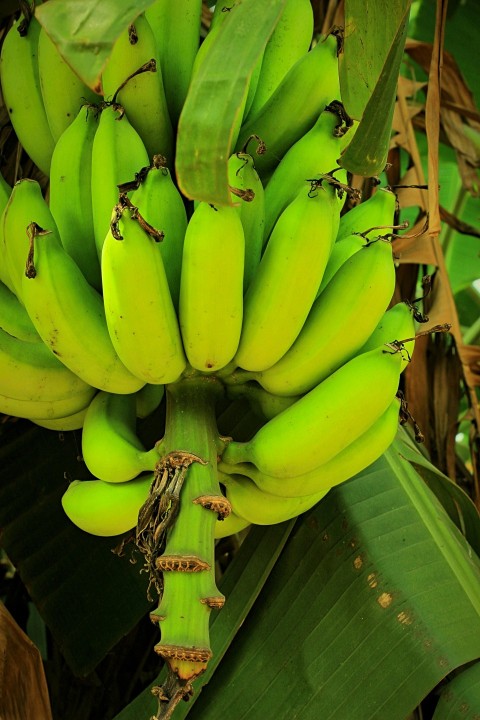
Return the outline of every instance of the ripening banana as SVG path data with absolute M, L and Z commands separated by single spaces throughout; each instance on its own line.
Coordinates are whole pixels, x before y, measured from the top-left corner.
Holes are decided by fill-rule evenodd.
M 86 103 L 93 103 L 99 98 L 79 77 L 62 57 L 54 43 L 42 26 L 38 41 L 38 67 L 42 97 L 48 122 L 54 141 L 57 142 L 66 128 L 70 125 L 78 114 L 82 105 Z
M 223 461 L 219 463 L 218 470 L 225 474 L 241 474 L 251 479 L 261 491 L 284 497 L 299 497 L 325 491 L 336 485 L 349 479 L 366 468 L 377 459 L 386 451 L 395 438 L 399 424 L 400 401 L 396 397 L 387 409 L 364 433 L 329 460 L 322 465 L 304 474 L 294 477 L 284 477 L 280 478 L 265 474 L 260 471 L 252 463 L 242 463 L 235 465 L 228 465 Z
M 156 154 L 163 154 L 171 164 L 173 155 L 173 131 L 166 100 L 161 68 L 155 61 L 157 49 L 153 32 L 145 16 L 140 14 L 134 21 L 134 25 L 123 31 L 115 43 L 102 76 L 102 84 L 104 96 L 109 99 L 113 98 L 124 108 L 131 123 L 142 139 L 150 157 Z M 145 64 L 153 60 L 152 69 L 127 79 Z M 116 93 L 125 81 L 125 85 Z
M 266 242 L 276 221 L 282 212 L 304 185 L 306 180 L 328 173 L 338 167 L 337 161 L 341 152 L 341 139 L 336 133 L 341 123 L 334 104 L 326 107 L 319 117 L 314 126 L 293 145 L 287 151 L 271 176 L 265 189 L 265 225 L 264 234 Z M 341 182 L 346 183 L 346 171 L 342 170 L 333 176 Z
M 314 21 L 312 6 L 310 0 L 287 0 L 276 26 L 266 45 L 261 64 L 257 84 L 250 110 L 253 116 L 261 109 L 274 92 L 290 69 L 309 49 L 312 40 Z
M 222 455 L 223 461 L 230 465 L 246 462 L 253 463 L 263 473 L 281 478 L 293 477 L 309 472 L 327 462 L 360 436 L 384 413 L 396 395 L 401 371 L 401 352 L 384 346 L 353 358 L 282 413 L 267 422 L 250 441 L 245 443 L 227 442 Z
M 243 518 L 251 524 L 264 525 L 271 525 L 280 523 L 295 517 L 310 509 L 319 502 L 327 493 L 328 489 L 313 494 L 293 497 L 282 497 L 260 490 L 254 482 L 247 477 L 240 474 L 224 474 L 219 471 L 219 482 L 226 487 L 226 496 L 230 503 L 235 514 Z
M 138 520 L 138 514 L 142 506 L 147 499 L 150 487 L 153 480 L 153 473 L 148 473 L 128 482 L 115 484 L 105 482 L 101 480 L 89 480 L 85 481 L 75 480 L 70 483 L 62 498 L 62 506 L 68 518 L 80 529 L 93 535 L 107 537 L 120 535 L 134 528 Z
M 136 393 L 120 395 L 100 391 L 91 402 L 85 417 L 82 434 L 82 453 L 84 462 L 91 473 L 99 479 L 107 482 L 118 483 L 129 481 L 145 471 L 153 471 L 160 456 L 155 448 L 147 451 L 136 433 Z
M 23 17 L 11 26 L 3 41 L 0 59 L 0 77 L 5 105 L 17 137 L 27 153 L 42 172 L 48 175 L 55 142 L 51 132 L 43 102 L 38 67 L 38 43 L 41 26 L 33 15 L 28 24 Z
M 302 396 L 296 396 L 290 397 L 275 395 L 268 392 L 256 383 L 249 382 L 237 385 L 229 385 L 227 390 L 229 397 L 234 398 L 239 397 L 246 398 L 254 412 L 261 417 L 268 420 L 271 419 L 289 407 Z
M 34 224 L 29 226 L 31 245 L 27 272 L 23 274 L 21 293 L 24 304 L 37 331 L 45 343 L 69 369 L 95 388 L 123 394 L 137 391 L 144 383 L 129 372 L 122 363 L 115 352 L 108 333 L 102 297 L 88 283 L 78 267 L 62 246 L 52 218 L 40 228 Z M 32 212 L 31 220 L 37 223 L 37 215 Z M 46 413 L 37 416 L 46 417 Z
M 265 143 L 267 151 L 257 159 L 256 166 L 260 177 L 265 181 L 288 150 L 299 138 L 306 134 L 315 123 L 325 106 L 334 99 L 340 99 L 337 53 L 337 41 L 332 35 L 321 40 L 314 48 L 304 55 L 293 65 L 277 88 L 268 100 L 256 114 L 250 113 L 249 118 L 241 128 L 235 149 L 241 149 L 252 134 L 258 135 Z
M 265 215 L 265 202 L 263 185 L 256 171 L 253 157 L 246 152 L 237 152 L 230 157 L 228 163 L 228 177 L 229 185 L 244 194 L 240 197 L 232 191 L 232 200 L 236 205 L 243 226 L 245 241 L 244 278 L 243 283 L 244 293 L 247 290 L 259 264 L 262 252 Z M 246 191 L 252 191 L 253 198 L 250 193 Z
M 347 260 L 314 303 L 308 317 L 295 342 L 284 356 L 274 365 L 262 372 L 252 373 L 250 379 L 254 379 L 270 392 L 279 395 L 297 395 L 308 391 L 353 357 L 357 353 L 373 331 L 389 304 L 395 288 L 395 271 L 391 243 L 379 239 L 366 246 Z
M 31 418 L 31 421 L 35 424 L 41 427 L 59 432 L 68 432 L 81 429 L 83 425 L 88 407 L 88 404 L 87 406 L 72 414 L 65 417 L 55 418 Z
M 137 391 L 135 395 L 136 399 L 136 414 L 138 418 L 143 419 L 149 416 L 158 408 L 162 401 L 165 394 L 164 385 L 146 384 L 141 389 Z
M 193 368 L 210 374 L 225 367 L 232 359 L 237 349 L 242 327 L 243 297 L 243 272 L 245 248 L 244 233 L 239 215 L 233 207 L 215 207 L 200 201 L 189 222 L 185 237 L 182 266 L 179 307 L 179 320 L 186 355 Z
M 158 246 L 159 238 L 148 233 L 137 218 L 133 217 L 131 209 L 126 209 L 118 219 L 116 232 L 112 227 L 108 232 L 104 242 L 101 262 L 104 306 L 107 324 L 113 346 L 124 365 L 137 377 L 145 383 L 166 384 L 178 380 L 186 364 L 177 318 L 171 296 L 160 250 Z
M 379 188 L 370 198 L 356 206 L 342 216 L 337 236 L 338 241 L 354 233 L 362 233 L 366 238 L 370 238 L 385 234 L 389 231 L 375 230 L 368 232 L 371 228 L 384 227 L 388 228 L 392 226 L 396 207 L 396 197 L 394 193 L 387 188 Z
M 414 351 L 415 341 L 415 325 L 412 307 L 404 302 L 399 302 L 386 311 L 380 320 L 377 326 L 359 352 L 365 352 L 386 343 L 402 343 L 405 350 L 402 362 L 402 370 L 406 367 Z
M 12 397 L 10 393 L 6 395 L 0 393 L 0 413 L 22 418 L 33 420 L 37 418 L 46 419 L 50 419 L 63 418 L 78 412 L 86 408 L 90 403 L 95 392 L 93 388 L 87 387 L 87 389 L 55 400 L 34 400 L 16 397 Z
M 13 285 L 10 278 L 6 262 L 6 253 L 3 235 L 3 214 L 6 207 L 12 191 L 12 189 L 0 172 L 0 282 L 13 292 Z
M 153 164 L 145 178 L 131 196 L 131 201 L 139 210 L 142 216 L 149 224 L 163 232 L 164 236 L 162 241 L 157 244 L 162 258 L 174 307 L 178 309 L 179 292 L 184 239 L 187 226 L 187 216 L 184 202 L 181 195 L 175 185 L 170 172 L 160 156 L 155 156 Z
M 313 191 L 306 185 L 281 214 L 273 230 L 263 256 L 245 297 L 243 327 L 239 346 L 234 361 L 241 369 L 259 372 L 271 367 L 286 353 L 300 332 L 314 300 L 337 233 L 339 218 L 339 212 L 334 189 L 326 183 Z
M 93 106 L 84 105 L 59 139 L 53 152 L 50 173 L 50 189 L 49 204 L 57 226 L 62 244 L 68 253 L 75 261 L 89 283 L 98 290 L 101 291 L 101 271 L 95 241 L 92 207 L 91 173 L 93 144 L 98 122 L 97 113 Z
M 344 237 L 340 240 L 336 241 L 334 245 L 323 276 L 322 281 L 318 290 L 317 297 L 321 294 L 340 269 L 344 263 L 358 251 L 365 247 L 366 241 L 364 236 L 351 234 Z
M 28 342 L 41 342 L 41 339 L 36 330 L 27 312 L 14 293 L 6 286 L 0 282 L 0 328 L 15 338 Z
M 251 523 L 238 515 L 234 512 L 230 512 L 223 520 L 218 519 L 215 526 L 214 535 L 215 539 L 220 539 L 240 532 L 249 527 Z
M 171 2 L 171 0 L 156 0 L 145 11 L 145 16 L 153 32 L 157 49 L 156 57 L 161 69 L 168 108 L 172 123 L 176 125 L 186 97 L 191 79 L 194 61 L 199 48 L 202 7 L 202 0 L 183 0 L 183 2 Z
M 141 137 L 130 123 L 128 118 L 118 106 L 107 105 L 102 110 L 93 142 L 91 162 L 92 173 L 91 178 L 91 198 L 95 239 L 98 255 L 100 259 L 104 241 L 110 226 L 113 208 L 118 201 L 119 192 L 118 185 L 132 181 L 137 173 L 144 167 L 149 166 L 149 159 L 147 151 Z

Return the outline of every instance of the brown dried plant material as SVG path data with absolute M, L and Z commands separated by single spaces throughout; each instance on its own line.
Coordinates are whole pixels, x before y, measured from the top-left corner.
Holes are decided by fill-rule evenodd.
M 0 604 L 0 718 L 7 720 L 52 720 L 49 697 L 41 657 L 37 648 L 24 632 L 19 627 L 1 602 Z

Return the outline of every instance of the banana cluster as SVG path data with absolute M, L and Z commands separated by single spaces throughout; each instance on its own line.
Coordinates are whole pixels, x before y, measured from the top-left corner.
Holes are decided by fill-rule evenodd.
M 81 529 L 99 535 L 120 535 L 135 527 L 160 463 L 176 444 L 168 432 L 170 390 L 197 377 L 216 387 L 217 449 L 213 470 L 232 512 L 219 514 L 214 535 L 219 538 L 253 524 L 277 524 L 314 506 L 335 485 L 347 480 L 377 459 L 394 439 L 400 417 L 399 379 L 413 351 L 415 327 L 410 304 L 391 305 L 396 282 L 390 232 L 396 209 L 396 195 L 384 187 L 346 213 L 347 175 L 337 162 L 355 130 L 340 101 L 336 36 L 325 37 L 312 44 L 313 19 L 310 1 L 289 1 L 253 72 L 234 136 L 234 151 L 227 163 L 232 205 L 193 204 L 178 191 L 174 169 L 176 128 L 189 87 L 225 22 L 235 22 L 235 4 L 217 4 L 210 32 L 200 45 L 201 1 L 175 3 L 157 0 L 118 38 L 102 76 L 103 95 L 96 95 L 73 73 L 34 16 L 21 18 L 7 31 L 0 59 L 2 91 L 18 141 L 49 181 L 48 202 L 36 180 L 24 178 L 11 187 L 0 177 L 0 411 L 57 430 L 82 429 L 82 457 L 95 480 L 71 483 L 62 500 L 66 514 Z M 167 434 L 147 449 L 137 435 L 137 419 L 153 412 L 166 396 Z

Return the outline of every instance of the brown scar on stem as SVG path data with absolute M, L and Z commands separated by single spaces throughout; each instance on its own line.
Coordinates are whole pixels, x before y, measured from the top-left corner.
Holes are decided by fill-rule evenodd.
M 163 572 L 169 571 L 186 572 L 190 573 L 201 572 L 210 569 L 210 564 L 195 556 L 184 555 L 162 555 L 156 559 L 155 567 Z
M 157 643 L 154 647 L 154 651 L 159 655 L 165 659 L 171 659 L 190 662 L 200 662 L 198 663 L 208 662 L 212 656 L 212 651 L 208 648 L 187 647 Z
M 204 604 L 213 609 L 220 609 L 224 606 L 225 600 L 225 596 L 211 596 L 209 597 L 201 598 L 200 603 Z
M 192 502 L 195 504 L 200 505 L 206 509 L 211 510 L 217 514 L 218 519 L 222 520 L 230 514 L 232 510 L 231 504 L 225 496 L 221 495 L 205 495 L 195 498 Z

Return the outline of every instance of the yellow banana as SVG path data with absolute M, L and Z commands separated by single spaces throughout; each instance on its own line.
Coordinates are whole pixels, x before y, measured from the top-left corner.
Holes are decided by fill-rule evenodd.
M 394 193 L 387 188 L 379 188 L 370 198 L 356 206 L 342 216 L 337 236 L 337 241 L 342 239 L 354 233 L 362 233 L 366 238 L 370 238 L 387 233 L 389 231 L 374 230 L 371 232 L 367 232 L 370 228 L 385 227 L 390 227 L 393 223 L 396 206 L 396 197 Z
M 84 105 L 59 139 L 53 151 L 50 174 L 50 193 L 49 204 L 57 225 L 62 245 L 75 261 L 90 284 L 101 291 L 101 279 L 100 266 L 95 241 L 92 207 L 91 173 L 93 144 L 98 122 L 97 113 L 93 107 Z
M 48 122 L 54 141 L 57 142 L 66 128 L 70 125 L 78 114 L 82 104 L 93 102 L 99 98 L 89 87 L 85 85 L 59 53 L 55 44 L 50 38 L 42 26 L 39 34 L 38 43 L 38 68 L 42 97 Z
M 145 471 L 153 471 L 159 458 L 155 447 L 147 451 L 136 433 L 136 393 L 120 395 L 100 391 L 91 402 L 85 416 L 82 434 L 82 453 L 84 462 L 91 473 L 101 480 L 114 483 L 121 483 L 131 480 Z
M 176 125 L 186 97 L 191 79 L 194 61 L 199 48 L 202 7 L 202 0 L 183 0 L 183 2 L 171 2 L 171 0 L 157 0 L 145 10 L 145 16 L 149 23 L 155 39 L 157 50 L 156 58 L 160 65 L 163 78 L 165 93 L 170 116 L 174 125 Z
M 186 365 L 177 318 L 173 304 L 158 242 L 161 236 L 152 237 L 141 224 L 141 218 L 136 216 L 133 209 L 126 208 L 107 234 L 103 248 L 101 265 L 102 271 L 103 297 L 107 324 L 112 343 L 121 360 L 128 369 L 145 383 L 165 384 L 177 381 Z
M 131 26 L 117 39 L 102 75 L 102 84 L 104 96 L 109 99 L 113 98 L 122 105 L 131 123 L 142 139 L 150 157 L 156 154 L 163 154 L 171 164 L 173 157 L 173 132 L 166 101 L 161 67 L 156 64 L 156 45 L 153 32 L 145 16 L 139 15 Z M 140 73 L 127 80 L 130 76 L 153 59 L 152 70 Z M 116 93 L 125 81 L 125 85 Z
M 0 394 L 0 412 L 12 416 L 29 419 L 33 421 L 37 418 L 44 419 L 50 419 L 63 418 L 78 412 L 86 408 L 90 403 L 95 392 L 94 388 L 89 388 L 78 393 L 69 395 L 63 398 L 55 400 L 35 400 L 13 397 L 9 394 L 8 395 Z
M 306 182 L 304 187 L 282 213 L 273 230 L 261 261 L 245 297 L 243 327 L 239 346 L 235 358 L 235 363 L 241 368 L 251 371 L 263 371 L 275 364 L 288 350 L 301 330 L 314 300 L 337 233 L 339 218 L 339 211 L 333 188 L 328 183 L 312 192 Z
M 80 529 L 94 535 L 107 537 L 120 535 L 134 528 L 137 524 L 139 510 L 147 499 L 150 487 L 153 480 L 153 473 L 148 473 L 128 482 L 118 484 L 108 483 L 101 480 L 72 481 L 62 497 L 62 506 L 68 518 Z
M 232 359 L 237 349 L 242 326 L 243 292 L 243 273 L 245 246 L 243 227 L 234 207 L 214 207 L 201 201 L 195 210 L 189 222 L 185 237 L 181 278 L 179 309 L 180 326 L 185 350 L 189 362 L 195 369 L 208 373 L 212 373 L 226 366 Z
M 245 462 L 253 463 L 262 473 L 281 478 L 293 477 L 309 472 L 327 462 L 360 436 L 382 415 L 391 403 L 397 392 L 401 368 L 401 353 L 384 346 L 353 358 L 286 410 L 267 422 L 248 443 L 228 442 L 222 455 L 223 461 L 230 465 Z
M 399 424 L 400 401 L 396 397 L 385 412 L 359 437 L 324 464 L 304 474 L 294 477 L 287 477 L 279 478 L 262 473 L 252 463 L 242 463 L 235 465 L 228 465 L 224 462 L 219 462 L 218 469 L 225 474 L 241 474 L 251 479 L 261 491 L 284 497 L 299 497 L 325 491 L 338 484 L 347 480 L 363 470 L 381 456 L 388 448 L 395 438 Z
M 312 6 L 310 0 L 287 0 L 276 26 L 266 45 L 261 64 L 257 84 L 250 111 L 254 115 L 260 110 L 276 89 L 292 66 L 308 51 L 312 40 L 314 20 Z
M 55 142 L 50 129 L 42 98 L 37 58 L 38 52 L 38 43 L 41 27 L 36 18 L 32 16 L 27 23 L 23 17 L 11 26 L 3 41 L 0 59 L 0 76 L 4 101 L 17 137 L 27 153 L 42 172 L 48 175 Z
M 405 302 L 401 302 L 396 304 L 386 311 L 380 320 L 377 326 L 359 352 L 365 352 L 375 348 L 383 344 L 388 343 L 401 342 L 404 346 L 405 350 L 402 362 L 402 371 L 406 366 L 414 352 L 415 340 L 409 340 L 415 337 L 415 325 L 412 307 Z
M 72 414 L 65 417 L 55 418 L 31 418 L 31 421 L 35 424 L 41 427 L 59 432 L 67 432 L 82 429 L 87 410 L 89 406 L 87 406 Z
M 26 342 L 41 342 L 41 339 L 36 330 L 27 312 L 14 293 L 6 286 L 0 282 L 0 328 L 13 337 Z
M 280 395 L 297 395 L 308 391 L 353 357 L 370 336 L 389 304 L 395 288 L 395 270 L 391 244 L 381 239 L 366 246 L 347 260 L 315 302 L 301 331 L 292 347 L 275 365 L 262 372 L 251 374 L 250 379 L 255 379 L 269 392 Z

